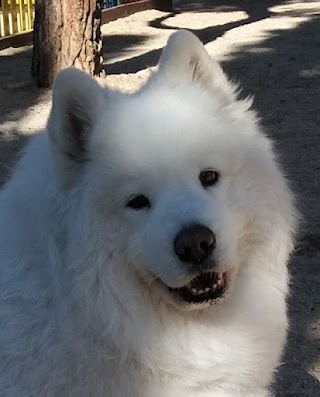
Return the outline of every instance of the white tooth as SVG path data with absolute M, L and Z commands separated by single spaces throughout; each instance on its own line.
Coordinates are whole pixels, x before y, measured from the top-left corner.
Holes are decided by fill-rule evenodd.
M 204 291 L 201 289 L 202 290 L 198 290 L 198 294 L 203 294 Z
M 209 286 L 208 288 L 207 286 L 205 289 L 205 292 L 209 292 L 210 290 Z
M 217 282 L 217 283 L 220 287 L 222 283 L 222 279 L 218 279 Z
M 192 288 L 191 290 L 193 294 L 196 294 L 197 292 L 196 288 Z
M 212 290 L 213 289 L 214 291 L 217 287 L 217 284 L 213 284 Z

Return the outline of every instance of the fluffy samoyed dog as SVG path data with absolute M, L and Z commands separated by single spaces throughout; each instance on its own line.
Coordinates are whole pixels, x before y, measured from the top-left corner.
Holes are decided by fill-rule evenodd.
M 53 91 L 53 103 L 46 134 L 36 137 L 27 148 L 12 178 L 1 193 L 0 208 L 1 239 L 0 244 L 0 396 L 5 397 L 65 396 L 126 397 L 263 397 L 271 395 L 268 388 L 280 359 L 286 336 L 286 297 L 288 289 L 287 259 L 291 250 L 295 217 L 291 193 L 275 159 L 270 141 L 260 130 L 249 100 L 238 100 L 235 87 L 230 83 L 217 63 L 209 56 L 201 42 L 191 33 L 182 31 L 172 35 L 163 53 L 157 70 L 141 90 L 129 95 L 104 89 L 87 75 L 75 69 L 63 70 L 57 79 Z

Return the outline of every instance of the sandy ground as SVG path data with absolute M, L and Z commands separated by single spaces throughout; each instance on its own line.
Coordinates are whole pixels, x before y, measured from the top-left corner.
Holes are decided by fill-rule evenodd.
M 195 32 L 205 44 L 210 54 L 220 60 L 230 76 L 244 87 L 244 95 L 250 93 L 255 95 L 255 106 L 260 113 L 265 129 L 274 139 L 286 171 L 291 179 L 305 222 L 302 226 L 296 252 L 291 262 L 292 280 L 292 292 L 289 302 L 291 323 L 288 346 L 275 385 L 276 395 L 286 397 L 298 396 L 311 397 L 320 396 L 320 170 L 320 1 L 233 0 L 174 1 L 174 12 L 170 14 L 152 10 L 143 12 L 103 26 L 107 79 L 107 84 L 128 91 L 134 90 L 145 81 L 152 66 L 156 65 L 161 50 L 170 34 L 176 29 L 187 28 Z M 0 52 L 0 184 L 5 181 L 13 165 L 18 152 L 28 137 L 43 129 L 50 107 L 50 90 L 42 90 L 34 87 L 30 78 L 31 46 L 15 49 L 7 49 Z

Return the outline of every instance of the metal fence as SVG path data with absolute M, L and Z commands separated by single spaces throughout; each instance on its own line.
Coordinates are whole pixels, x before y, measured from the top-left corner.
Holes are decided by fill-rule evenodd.
M 107 8 L 112 8 L 110 7 L 118 6 L 124 4 L 132 3 L 140 1 L 141 0 L 104 0 L 104 7 Z
M 35 0 L 0 0 L 0 37 L 6 36 L 10 35 L 29 31 L 33 29 L 34 9 Z
M 34 10 L 35 0 L 0 0 L 0 37 L 8 36 L 20 33 L 31 31 L 33 28 L 34 14 Z M 103 0 L 104 9 L 107 9 L 124 4 L 136 2 L 139 0 Z
M 109 8 L 120 5 L 124 3 L 122 0 L 105 0 L 104 2 L 104 6 L 105 8 Z

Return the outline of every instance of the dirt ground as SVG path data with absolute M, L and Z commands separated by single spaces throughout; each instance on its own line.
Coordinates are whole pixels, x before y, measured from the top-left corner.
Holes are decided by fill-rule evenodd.
M 287 349 L 274 386 L 278 397 L 320 397 L 320 154 L 320 1 L 242 0 L 176 0 L 173 13 L 165 13 L 153 10 L 139 13 L 103 26 L 107 79 L 107 84 L 128 91 L 135 90 L 147 77 L 151 67 L 155 66 L 161 51 L 171 33 L 180 28 L 190 28 L 205 44 L 210 54 L 220 61 L 229 75 L 243 86 L 243 94 L 255 94 L 255 108 L 260 112 L 265 129 L 274 139 L 283 164 L 295 191 L 304 222 L 301 228 L 296 252 L 291 261 L 292 289 L 289 305 L 291 324 Z M 50 90 L 36 89 L 30 79 L 31 46 L 0 51 L 0 184 L 6 180 L 19 150 L 30 136 L 44 128 L 50 107 Z

